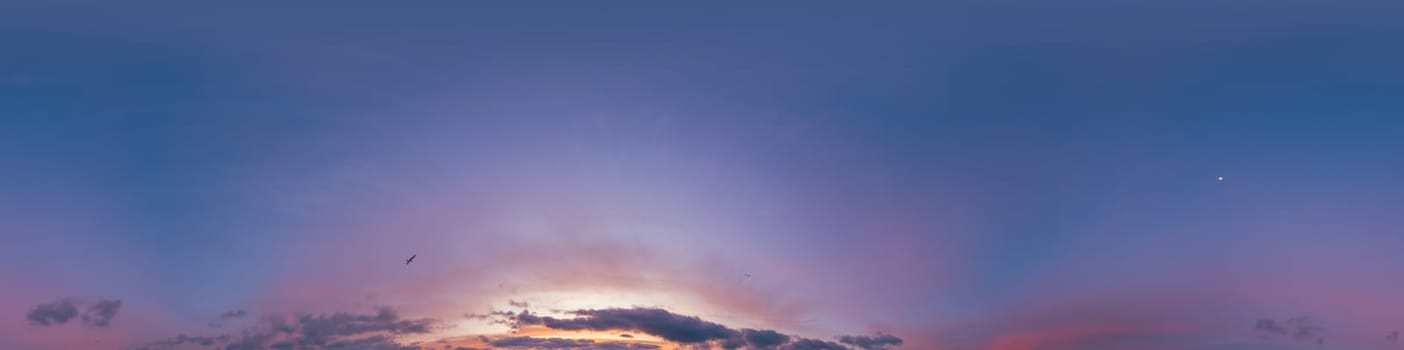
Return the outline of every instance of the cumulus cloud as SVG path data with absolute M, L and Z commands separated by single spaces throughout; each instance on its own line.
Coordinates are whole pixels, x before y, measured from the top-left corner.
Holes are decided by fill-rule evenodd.
M 753 349 L 826 350 L 850 350 L 849 346 L 838 343 L 813 339 L 793 337 L 771 330 L 742 329 L 738 330 L 716 323 L 703 320 L 695 316 L 677 315 L 661 308 L 632 308 L 588 309 L 565 312 L 574 318 L 561 318 L 537 315 L 525 310 L 516 313 L 508 312 L 494 312 L 503 318 L 502 322 L 516 329 L 526 326 L 537 326 L 559 330 L 632 331 L 653 335 L 668 341 L 688 346 L 707 347 L 714 345 L 726 349 L 748 348 Z M 864 349 L 884 349 L 902 344 L 902 339 L 891 335 L 879 334 L 874 336 L 846 336 L 838 337 L 842 342 Z
M 165 349 L 183 344 L 218 345 L 225 350 L 275 349 L 365 349 L 382 350 L 421 349 L 417 346 L 404 346 L 395 342 L 395 336 L 407 334 L 427 334 L 438 322 L 432 319 L 401 319 L 396 311 L 389 308 L 381 308 L 370 314 L 340 312 L 329 314 L 304 314 L 289 319 L 281 315 L 264 317 L 254 326 L 241 332 L 207 337 L 191 337 L 183 335 L 170 339 L 153 342 L 137 347 L 137 349 Z
M 80 319 L 85 326 L 92 327 L 107 327 L 120 310 L 121 300 L 101 300 L 85 308 L 80 317 L 79 308 L 83 303 L 71 298 L 66 298 L 56 301 L 38 305 L 27 314 L 26 318 L 30 324 L 40 326 L 55 326 L 64 324 L 75 319 Z
M 81 318 L 84 324 L 90 327 L 107 327 L 116 315 L 121 306 L 121 300 L 100 300 L 96 303 L 88 307 Z
M 78 315 L 78 309 L 74 301 L 70 299 L 65 299 L 53 302 L 37 305 L 33 310 L 28 313 L 26 317 L 30 324 L 42 326 L 59 325 L 66 323 Z
M 841 336 L 836 339 L 841 343 L 851 345 L 866 350 L 878 350 L 887 349 L 890 347 L 899 346 L 903 343 L 902 339 L 891 335 L 879 333 L 873 336 Z

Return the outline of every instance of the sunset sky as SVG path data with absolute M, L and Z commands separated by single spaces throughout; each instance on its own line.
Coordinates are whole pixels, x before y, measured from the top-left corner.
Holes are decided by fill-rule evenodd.
M 1389 335 L 1404 328 L 1404 4 L 1397 0 L 973 1 L 394 1 L 230 2 L 27 1 L 0 1 L 0 349 L 624 349 L 1191 350 L 1404 349 Z

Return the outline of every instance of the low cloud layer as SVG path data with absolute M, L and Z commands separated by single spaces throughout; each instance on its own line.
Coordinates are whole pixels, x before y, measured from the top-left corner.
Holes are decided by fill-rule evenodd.
M 765 348 L 778 346 L 789 342 L 790 337 L 775 331 L 769 330 L 742 329 L 742 338 L 749 344 L 753 346 Z
M 225 343 L 230 341 L 231 336 L 227 335 L 222 335 L 210 337 L 194 336 L 187 336 L 182 334 L 176 337 L 151 343 L 137 349 L 157 349 L 175 347 L 180 345 L 187 344 L 206 346 L 210 346 L 216 343 Z
M 513 312 L 497 312 L 503 322 L 515 328 L 534 326 L 560 330 L 631 331 L 652 335 L 674 343 L 692 346 L 719 347 L 725 349 L 741 349 L 822 350 L 846 350 L 857 349 L 872 350 L 885 349 L 901 345 L 903 340 L 892 335 L 880 334 L 873 336 L 840 336 L 836 342 L 788 336 L 772 330 L 734 329 L 693 316 L 680 315 L 658 308 L 614 308 L 610 309 L 591 309 L 568 311 L 575 318 L 561 318 L 535 315 L 528 311 Z
M 598 331 L 621 330 L 631 330 L 654 335 L 669 341 L 680 343 L 698 343 L 713 340 L 723 340 L 739 336 L 738 332 L 716 323 L 704 321 L 697 317 L 677 315 L 662 309 L 635 308 L 627 309 L 577 310 L 569 313 L 582 317 L 567 319 L 536 316 L 526 311 L 512 316 L 513 325 L 538 325 L 560 330 L 589 330 Z
M 395 341 L 396 336 L 407 334 L 427 334 L 438 323 L 431 319 L 401 319 L 396 311 L 389 308 L 380 308 L 375 313 L 367 314 L 340 312 L 331 314 L 301 315 L 290 318 L 278 315 L 262 318 L 253 328 L 237 333 L 212 336 L 188 336 L 184 335 L 139 346 L 135 349 L 168 349 L 184 344 L 193 344 L 205 346 L 217 346 L 224 350 L 278 349 L 421 349 L 416 346 L 404 346 Z
M 903 340 L 894 336 L 886 334 L 879 334 L 872 336 L 841 336 L 837 338 L 840 343 L 856 346 L 861 349 L 869 350 L 884 349 L 902 345 Z
M 121 300 L 100 300 L 86 307 L 80 317 L 79 309 L 84 303 L 71 298 L 67 298 L 56 301 L 37 305 L 25 316 L 30 325 L 49 327 L 61 325 L 78 318 L 86 326 L 99 328 L 109 326 L 118 313 L 122 304 Z
M 618 342 L 601 342 L 585 339 L 544 338 L 532 337 L 511 337 L 492 339 L 484 337 L 482 341 L 496 348 L 517 349 L 531 349 L 550 350 L 563 349 L 586 350 L 654 350 L 661 348 L 655 345 Z
M 779 347 L 780 350 L 851 350 L 847 347 L 836 343 L 813 339 L 800 339 L 793 342 Z
M 566 311 L 571 319 L 536 315 L 527 310 L 493 312 L 494 322 L 509 325 L 516 331 L 527 326 L 567 331 L 629 332 L 652 335 L 687 349 L 810 350 L 880 350 L 902 345 L 902 338 L 882 333 L 869 336 L 841 336 L 832 341 L 799 337 L 772 330 L 741 328 L 737 329 L 691 316 L 677 314 L 659 308 L 613 308 Z M 197 336 L 183 335 L 135 346 L 133 350 L 179 349 L 198 347 L 226 350 L 275 349 L 284 350 L 357 349 L 385 350 L 470 349 L 451 345 L 445 338 L 437 344 L 401 343 L 400 335 L 431 334 L 442 325 L 434 319 L 402 319 L 394 309 L 381 308 L 372 313 L 303 314 L 292 317 L 277 315 L 261 317 L 249 328 L 224 334 Z M 628 340 L 620 341 L 523 336 L 480 336 L 476 338 L 482 345 L 493 349 L 652 350 L 661 349 L 660 345 Z M 43 304 L 43 317 L 72 317 L 64 309 L 72 303 Z M 244 318 L 249 314 L 241 309 L 217 315 L 216 320 Z

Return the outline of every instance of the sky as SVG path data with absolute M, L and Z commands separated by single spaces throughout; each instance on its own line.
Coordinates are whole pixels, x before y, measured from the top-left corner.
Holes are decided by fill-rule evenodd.
M 953 1 L 603 1 L 237 2 L 5 1 L 0 16 L 0 349 L 637 349 L 1194 350 L 1399 349 L 1389 334 L 1404 328 L 1404 160 L 1404 2 L 1389 0 Z

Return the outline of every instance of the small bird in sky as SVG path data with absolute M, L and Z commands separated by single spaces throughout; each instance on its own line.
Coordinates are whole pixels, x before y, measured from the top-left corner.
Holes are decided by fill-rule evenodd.
M 1218 176 L 1217 179 L 1217 181 L 1221 182 L 1224 181 L 1225 178 L 1222 176 Z
M 405 262 L 406 265 L 410 264 L 414 259 L 417 255 L 418 254 L 415 254 L 408 258 Z

